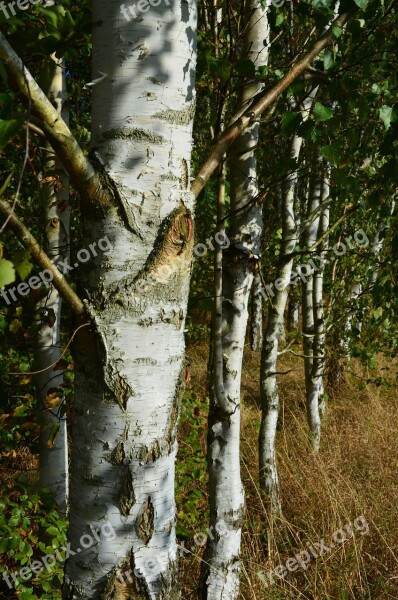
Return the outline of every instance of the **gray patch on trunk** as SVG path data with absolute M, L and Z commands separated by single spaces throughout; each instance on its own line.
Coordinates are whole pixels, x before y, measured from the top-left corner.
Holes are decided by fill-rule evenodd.
M 154 528 L 154 507 L 149 496 L 143 505 L 142 509 L 137 519 L 136 530 L 138 535 L 145 545 L 149 545 L 148 544 L 153 534 Z

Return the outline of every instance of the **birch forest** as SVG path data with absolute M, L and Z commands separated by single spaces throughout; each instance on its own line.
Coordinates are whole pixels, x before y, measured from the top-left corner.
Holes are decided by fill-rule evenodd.
M 0 10 L 0 600 L 398 600 L 398 0 L 82 0 L 4 0 Z

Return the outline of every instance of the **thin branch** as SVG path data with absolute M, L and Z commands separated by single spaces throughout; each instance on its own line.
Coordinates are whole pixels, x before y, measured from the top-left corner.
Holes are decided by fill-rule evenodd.
M 59 357 L 58 357 L 56 361 L 49 365 L 45 368 L 37 371 L 32 371 L 28 372 L 24 371 L 16 372 L 8 372 L 7 375 L 34 375 L 42 373 L 48 370 L 57 364 L 63 357 L 72 343 L 75 337 L 79 330 L 90 325 L 90 323 L 85 323 L 76 328 L 68 342 L 66 346 Z
M 15 195 L 11 209 L 11 213 L 7 217 L 5 221 L 2 225 L 0 229 L 0 233 L 2 233 L 6 227 L 14 210 L 18 200 L 22 184 L 24 174 L 29 157 L 29 129 L 27 126 L 26 130 L 25 141 L 25 149 L 23 162 L 22 167 L 18 181 L 17 187 Z M 29 97 L 28 107 L 26 117 L 26 121 L 28 124 L 31 110 L 31 101 Z
M 14 213 L 11 205 L 4 200 L 0 200 L 0 215 L 8 219 L 9 226 L 22 244 L 28 249 L 39 266 L 51 272 L 53 278 L 52 282 L 54 286 L 58 291 L 62 297 L 70 306 L 76 316 L 81 317 L 84 315 L 84 307 L 83 303 L 66 280 L 64 276 L 52 262 L 46 253 L 45 253 L 36 239 Z
M 191 189 L 196 198 L 203 189 L 216 169 L 221 164 L 224 155 L 231 145 L 245 129 L 249 126 L 270 106 L 276 101 L 279 97 L 308 67 L 324 48 L 326 48 L 333 41 L 333 27 L 342 27 L 355 13 L 359 9 L 354 9 L 339 16 L 333 23 L 326 33 L 319 38 L 310 51 L 306 53 L 278 83 L 270 90 L 264 93 L 260 93 L 253 101 L 254 103 L 221 134 L 216 145 L 198 172 L 192 184 Z
M 1 32 L 0 33 L 0 59 L 4 64 L 27 101 L 31 104 L 32 111 L 41 119 L 43 131 L 68 172 L 73 183 L 83 200 L 87 199 L 96 204 L 100 203 L 109 203 L 111 199 L 110 194 L 102 184 L 99 175 L 85 155 L 68 127 L 56 110 Z

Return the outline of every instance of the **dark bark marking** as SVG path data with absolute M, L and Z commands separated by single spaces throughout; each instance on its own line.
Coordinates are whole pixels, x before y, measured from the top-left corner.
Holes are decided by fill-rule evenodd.
M 136 530 L 138 535 L 145 545 L 148 544 L 153 534 L 154 528 L 154 507 L 149 496 L 144 503 L 140 513 L 137 519 L 136 526 Z
M 115 378 L 115 391 L 116 399 L 119 405 L 124 412 L 126 409 L 127 401 L 130 397 L 134 395 L 134 393 L 132 389 L 127 382 L 125 378 L 118 374 Z
M 103 133 L 102 136 L 103 138 L 108 140 L 115 139 L 126 139 L 130 141 L 149 142 L 152 144 L 162 144 L 166 142 L 163 137 L 159 135 L 154 134 L 153 132 L 138 128 L 133 128 L 123 127 L 121 128 L 115 128 Z
M 116 447 L 110 455 L 108 460 L 112 464 L 116 466 L 122 466 L 125 460 L 125 455 L 124 446 L 123 442 L 119 442 Z
M 129 469 L 123 476 L 122 483 L 118 499 L 121 512 L 123 516 L 129 516 L 131 509 L 135 502 L 135 498 L 133 486 L 133 477 Z

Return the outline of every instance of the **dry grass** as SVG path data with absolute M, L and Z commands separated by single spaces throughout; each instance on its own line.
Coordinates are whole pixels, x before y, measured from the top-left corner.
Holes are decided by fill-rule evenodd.
M 271 520 L 264 509 L 257 484 L 258 453 L 257 444 L 260 416 L 258 382 L 259 354 L 247 351 L 242 383 L 242 477 L 245 485 L 247 510 L 242 547 L 243 561 L 241 598 L 246 600 L 398 600 L 398 484 L 397 469 L 398 447 L 398 400 L 395 390 L 362 385 L 359 379 L 351 376 L 333 396 L 323 428 L 322 448 L 318 457 L 312 454 L 309 447 L 304 406 L 304 395 L 301 359 L 282 356 L 280 371 L 292 369 L 291 373 L 279 377 L 282 405 L 280 427 L 277 440 L 279 469 L 283 504 L 283 520 Z M 273 578 L 275 583 L 265 587 L 258 575 L 268 572 L 305 549 L 307 545 L 322 540 L 329 548 L 334 532 L 362 515 L 370 527 L 366 536 L 359 533 L 308 564 L 308 568 L 288 573 L 284 579 Z M 192 387 L 201 395 L 206 395 L 206 348 L 197 344 L 189 350 L 192 367 Z M 200 563 L 200 551 L 193 558 L 181 561 L 185 600 L 195 599 Z M 359 375 L 366 378 L 366 374 L 355 365 Z M 207 434 L 203 430 L 203 442 Z

